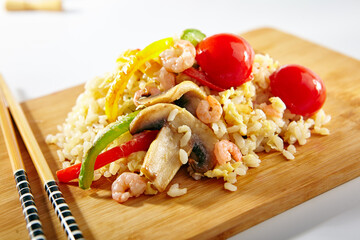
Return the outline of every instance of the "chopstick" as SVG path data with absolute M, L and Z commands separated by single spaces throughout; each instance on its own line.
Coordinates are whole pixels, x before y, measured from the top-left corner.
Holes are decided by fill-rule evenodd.
M 30 239 L 46 239 L 44 235 L 35 202 L 24 166 L 21 155 L 16 138 L 15 132 L 12 123 L 10 115 L 7 108 L 3 93 L 4 92 L 0 91 L 0 118 L 1 126 L 10 160 L 16 185 L 19 195 L 19 200 L 20 200 L 26 222 L 26 224 L 29 234 Z
M 33 133 L 22 109 L 19 104 L 15 99 L 2 76 L 0 74 L 0 88 L 3 93 L 8 104 L 11 113 L 33 162 L 43 184 L 49 199 L 61 223 L 61 224 L 69 239 L 84 239 L 82 233 L 79 228 L 60 190 L 50 169 Z

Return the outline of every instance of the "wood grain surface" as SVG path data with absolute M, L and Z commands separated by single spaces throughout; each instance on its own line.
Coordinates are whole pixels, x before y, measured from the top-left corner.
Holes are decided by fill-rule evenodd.
M 233 235 L 282 212 L 360 175 L 360 156 L 357 152 L 360 148 L 360 62 L 351 58 L 282 32 L 272 29 L 264 28 L 242 34 L 258 52 L 267 53 L 282 64 L 295 63 L 307 66 L 323 78 L 327 89 L 327 99 L 324 108 L 327 113 L 332 115 L 332 120 L 327 126 L 331 132 L 330 136 L 313 135 L 305 146 L 296 146 L 298 150 L 295 161 L 288 161 L 278 153 L 261 154 L 262 163 L 260 167 L 249 170 L 246 176 L 238 177 L 238 191 L 231 193 L 223 189 L 223 181 L 214 179 L 192 180 L 182 168 L 173 181 L 188 189 L 188 194 L 178 198 L 170 198 L 164 193 L 154 196 L 143 196 L 128 201 L 124 204 L 119 204 L 111 199 L 111 181 L 104 179 L 96 182 L 88 192 L 78 188 L 75 183 L 59 185 L 84 235 L 88 239 L 223 239 Z M 62 123 L 74 104 L 77 97 L 83 90 L 83 86 L 79 86 L 25 102 L 22 106 L 53 173 L 61 167 L 56 157 L 56 147 L 46 145 L 44 140 L 47 134 L 57 132 L 56 126 Z M 9 239 L 27 239 L 27 232 L 3 138 L 1 135 L 0 142 L 0 166 L 2 170 L 0 177 L 1 188 L 0 238 Z M 50 239 L 67 239 L 51 206 L 47 200 L 42 186 L 21 140 L 20 146 L 46 236 Z

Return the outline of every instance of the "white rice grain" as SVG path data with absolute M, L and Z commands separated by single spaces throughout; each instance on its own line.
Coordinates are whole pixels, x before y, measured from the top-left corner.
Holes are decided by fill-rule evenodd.
M 233 126 L 232 126 L 228 128 L 227 129 L 228 134 L 229 133 L 233 133 L 241 131 L 240 130 L 240 126 L 239 125 L 235 125 Z
M 170 122 L 174 120 L 179 111 L 176 107 L 175 109 L 174 109 L 169 113 L 167 121 L 168 120 Z
M 112 175 L 116 175 L 119 169 L 120 169 L 120 165 L 119 163 L 115 161 L 116 162 L 111 162 L 109 166 L 109 171 Z
M 255 154 L 248 154 L 245 156 L 243 156 L 243 160 L 245 164 L 249 167 L 257 167 L 259 166 L 261 161 L 257 155 Z
M 65 158 L 63 152 L 61 150 L 57 150 L 57 154 L 60 162 L 61 160 L 61 162 L 65 161 Z
M 237 148 L 241 149 L 245 147 L 245 140 L 240 134 L 236 133 L 232 135 L 234 136 L 233 137 L 235 141 L 235 144 L 239 147 Z
M 187 131 L 189 132 L 186 132 L 183 136 L 180 141 L 180 147 L 182 147 L 186 146 L 191 138 L 191 131 Z
M 231 172 L 229 173 L 226 175 L 225 175 L 224 179 L 225 181 L 230 183 L 233 184 L 237 182 L 236 176 L 238 175 L 234 172 Z
M 269 141 L 267 143 L 272 149 L 276 149 L 278 151 L 282 151 L 284 148 L 283 140 L 277 135 L 273 135 L 275 136 L 270 137 Z
M 70 167 L 71 164 L 69 163 L 71 162 L 65 161 L 62 163 L 62 167 L 63 169 L 69 167 Z
M 132 172 L 139 172 L 142 166 L 144 158 L 145 158 L 146 152 L 147 151 L 141 151 L 133 153 L 128 156 L 128 161 L 127 165 L 128 169 Z
M 269 101 L 270 101 L 272 106 L 277 112 L 282 113 L 285 111 L 286 107 L 285 103 L 278 97 L 271 97 L 270 99 L 269 97 Z
M 214 123 L 213 122 L 211 126 L 217 138 L 221 139 L 227 132 L 226 124 L 221 120 L 217 121 L 219 122 Z
M 188 161 L 188 155 L 185 150 L 181 149 L 179 151 L 179 157 L 180 161 L 182 164 L 186 164 Z
M 315 121 L 315 126 L 320 127 L 323 125 L 327 124 L 331 119 L 331 116 L 330 115 L 326 115 L 323 109 L 320 109 L 313 117 L 313 118 Z
M 56 141 L 56 137 L 53 135 L 50 134 L 46 136 L 45 141 L 47 144 L 54 144 Z
M 291 154 L 295 154 L 296 152 L 296 147 L 294 145 L 290 144 L 287 148 L 287 152 L 288 150 Z
M 319 127 L 315 126 L 314 128 L 314 132 L 321 135 L 329 135 L 330 133 L 329 129 L 328 129 L 324 127 Z
M 102 175 L 99 171 L 94 171 L 94 176 L 93 181 L 96 181 L 100 179 Z
M 178 183 L 174 183 L 176 184 L 173 184 L 170 188 L 167 193 L 168 196 L 173 197 L 178 197 L 186 194 L 187 192 L 187 188 L 179 188 L 179 184 Z
M 289 151 L 285 150 L 282 151 L 283 156 L 289 160 L 291 160 L 295 159 L 294 155 Z
M 219 131 L 219 127 L 217 123 L 212 123 L 211 126 L 215 134 L 217 134 Z
M 182 147 L 186 146 L 191 138 L 191 133 L 192 135 L 190 127 L 186 125 L 181 125 L 183 126 L 178 127 L 178 133 L 185 133 L 180 140 L 180 147 Z
M 255 122 L 251 125 L 250 126 L 247 130 L 249 134 L 250 133 L 251 133 L 259 131 L 261 129 L 262 125 L 260 122 Z
M 233 192 L 237 190 L 237 186 L 234 185 L 228 182 L 227 181 L 224 185 L 224 187 L 225 189 Z
M 105 171 L 103 174 L 106 178 L 107 176 L 107 178 L 112 176 L 112 175 L 109 171 Z
M 243 164 L 240 165 L 240 166 L 234 169 L 234 171 L 236 174 L 241 176 L 246 175 L 248 169 L 247 166 L 246 166 Z
M 192 176 L 191 177 L 195 180 L 197 181 L 201 179 L 202 178 L 202 174 L 198 173 L 194 173 L 190 175 Z
M 186 125 L 181 125 L 183 126 L 178 127 L 178 133 L 185 133 L 190 131 L 191 133 L 191 131 L 190 127 Z

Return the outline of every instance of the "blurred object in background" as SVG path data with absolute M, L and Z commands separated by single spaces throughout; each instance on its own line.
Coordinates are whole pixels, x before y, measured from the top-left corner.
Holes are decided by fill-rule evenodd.
M 61 11 L 62 9 L 62 4 L 61 0 L 6 0 L 5 5 L 6 10 L 11 11 L 35 10 L 52 11 Z

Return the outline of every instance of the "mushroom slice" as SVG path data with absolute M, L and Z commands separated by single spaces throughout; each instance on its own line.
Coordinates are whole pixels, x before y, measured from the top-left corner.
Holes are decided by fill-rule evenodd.
M 160 192 L 164 191 L 168 185 L 182 165 L 179 156 L 180 144 L 179 144 L 182 134 L 172 131 L 168 126 L 164 126 L 160 131 L 157 137 L 150 146 L 146 155 L 144 161 L 141 171 L 153 184 Z
M 187 125 L 191 130 L 191 137 L 186 146 L 181 147 L 189 154 L 191 153 L 196 156 L 189 163 L 195 172 L 203 173 L 213 168 L 216 163 L 214 152 L 214 147 L 218 140 L 212 130 L 189 112 L 185 109 L 177 106 L 173 104 L 161 103 L 149 107 L 142 110 L 132 122 L 130 126 L 130 133 L 133 134 L 141 132 L 145 130 L 158 129 L 162 129 L 150 147 L 145 157 L 143 165 L 141 170 L 146 177 L 150 179 L 159 191 L 163 191 L 174 176 L 181 166 L 179 155 L 181 134 L 177 133 L 179 126 Z M 168 121 L 168 116 L 176 108 L 178 112 L 173 121 Z
M 203 90 L 200 89 L 198 85 L 193 82 L 189 81 L 184 81 L 164 92 L 158 95 L 147 97 L 141 98 L 135 103 L 139 105 L 150 106 L 159 103 L 171 103 L 180 100 L 181 106 L 186 108 L 192 113 L 194 113 L 198 102 L 202 99 L 206 99 L 206 95 Z

